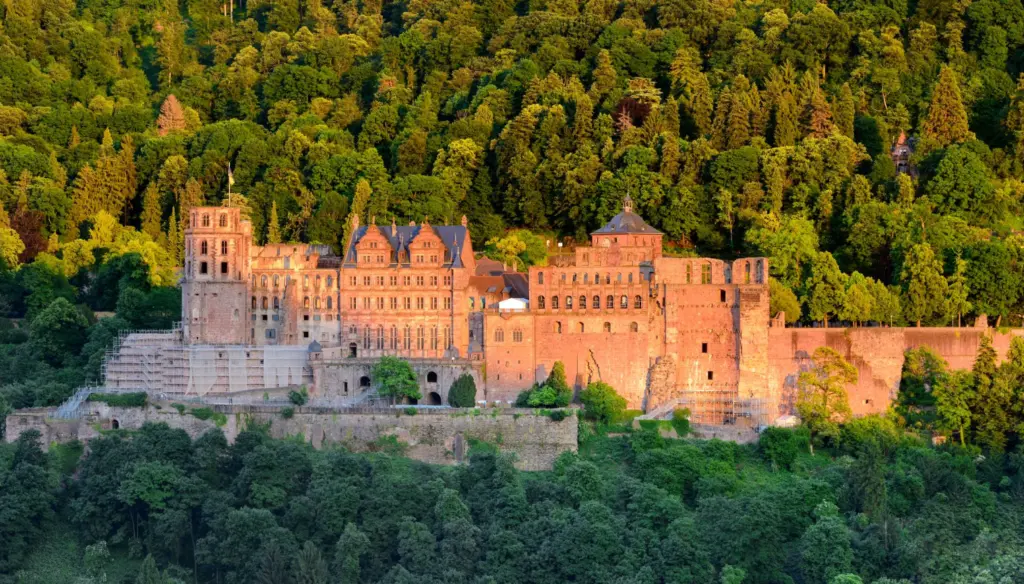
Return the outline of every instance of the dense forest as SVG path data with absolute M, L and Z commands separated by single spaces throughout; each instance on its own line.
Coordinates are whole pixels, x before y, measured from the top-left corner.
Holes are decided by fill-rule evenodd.
M 165 282 L 181 256 L 181 236 L 189 206 L 226 201 L 247 207 L 258 241 L 295 240 L 341 245 L 351 214 L 376 222 L 469 219 L 477 245 L 533 263 L 545 261 L 543 241 L 579 241 L 618 211 L 627 192 L 642 215 L 667 234 L 669 252 L 724 257 L 751 254 L 771 256 L 775 306 L 791 320 L 895 324 L 959 324 L 980 313 L 1001 324 L 1019 324 L 1024 313 L 1024 240 L 1019 235 L 1024 159 L 1024 7 L 1019 0 L 917 1 L 704 0 L 401 2 L 335 0 L 114 0 L 24 0 L 0 4 L 0 248 L 8 281 L 22 264 L 59 279 L 95 270 L 106 256 L 140 253 L 155 286 Z M 914 147 L 907 172 L 898 173 L 889 150 L 903 133 Z M 22 318 L 32 307 L 8 302 L 7 314 Z
M 592 426 L 581 420 L 581 452 L 563 454 L 552 472 L 526 473 L 515 470 L 510 459 L 482 443 L 473 448 L 469 465 L 436 467 L 401 458 L 398 443 L 382 443 L 377 454 L 353 454 L 340 449 L 314 450 L 301 439 L 270 439 L 264 427 L 249 428 L 230 446 L 217 428 L 192 441 L 183 431 L 152 423 L 135 432 L 116 430 L 90 442 L 88 457 L 75 442 L 41 451 L 34 432 L 0 448 L 0 582 L 24 584 L 120 583 L 407 584 L 591 583 L 596 584 L 1010 584 L 1024 580 L 1024 455 L 980 454 L 958 445 L 932 448 L 882 417 L 854 419 L 810 455 L 806 430 L 767 429 L 757 445 L 742 446 L 723 441 L 664 438 L 657 427 Z M 557 423 L 579 423 L 573 416 Z

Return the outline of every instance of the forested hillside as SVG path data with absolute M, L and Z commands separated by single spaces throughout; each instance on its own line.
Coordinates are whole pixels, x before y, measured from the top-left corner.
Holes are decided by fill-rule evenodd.
M 94 225 L 113 218 L 127 227 L 120 247 L 140 251 L 154 276 L 180 261 L 184 210 L 225 200 L 231 167 L 238 204 L 248 204 L 258 241 L 293 240 L 341 245 L 350 213 L 369 221 L 454 221 L 467 214 L 478 246 L 516 226 L 577 242 L 617 211 L 628 192 L 640 213 L 667 234 L 672 253 L 727 257 L 745 254 L 771 255 L 775 304 L 791 319 L 950 325 L 981 312 L 1004 323 L 1020 323 L 1024 305 L 1023 239 L 1018 235 L 1024 156 L 1024 82 L 1016 81 L 1024 63 L 1024 8 L 1019 0 L 965 2 L 717 0 L 394 2 L 328 0 L 234 1 L 208 0 L 22 0 L 0 4 L 0 202 L 0 250 L 9 270 L 31 262 L 71 278 L 97 261 Z M 898 174 L 888 152 L 903 131 L 915 146 L 908 174 Z M 25 308 L 15 302 L 6 311 L 21 317 Z M 525 262 L 543 261 L 543 254 L 523 254 Z

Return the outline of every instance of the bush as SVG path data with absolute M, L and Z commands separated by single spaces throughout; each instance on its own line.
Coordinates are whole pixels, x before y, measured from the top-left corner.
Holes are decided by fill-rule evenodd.
M 517 397 L 514 404 L 516 408 L 517 407 L 524 408 L 529 407 L 529 401 L 531 394 L 531 390 L 525 390 L 527 391 L 520 392 Z
M 204 407 L 199 408 L 195 408 L 190 411 L 191 415 L 198 419 L 203 420 L 208 420 L 213 417 L 214 411 L 210 408 Z
M 806 437 L 793 430 L 774 427 L 768 427 L 761 433 L 758 444 L 758 448 L 764 458 L 775 467 L 789 470 L 796 460 L 801 448 L 806 446 Z
M 627 402 L 608 384 L 599 381 L 590 383 L 580 396 L 581 400 L 584 405 L 587 417 L 606 423 L 610 422 L 618 418 L 626 409 Z
M 686 436 L 690 431 L 690 425 L 689 418 L 691 411 L 687 408 L 678 408 L 673 411 L 673 415 L 671 423 L 677 434 L 681 438 Z
M 112 407 L 145 407 L 148 400 L 148 394 L 144 392 L 134 392 L 136 393 L 118 394 L 113 394 L 95 393 L 89 395 L 88 401 L 105 403 Z
M 185 405 L 180 403 L 172 403 L 171 406 L 172 407 L 176 410 L 177 410 L 179 414 L 183 415 L 187 409 Z
M 404 409 L 404 413 L 409 416 L 415 416 L 418 412 L 417 408 L 413 407 L 407 407 Z
M 467 374 L 463 374 L 451 385 L 448 395 L 448 402 L 450 406 L 458 408 L 471 407 L 475 406 L 476 388 L 475 381 L 471 375 Z
M 308 401 L 308 393 L 306 388 L 302 387 L 300 391 L 293 390 L 289 392 L 288 396 L 290 401 L 297 406 L 301 406 L 305 405 Z
M 294 407 L 286 407 L 281 409 L 281 416 L 285 419 L 289 419 L 293 417 L 294 413 Z
M 562 421 L 571 414 L 559 408 L 558 410 L 553 410 L 547 413 L 548 417 L 552 420 L 556 422 Z

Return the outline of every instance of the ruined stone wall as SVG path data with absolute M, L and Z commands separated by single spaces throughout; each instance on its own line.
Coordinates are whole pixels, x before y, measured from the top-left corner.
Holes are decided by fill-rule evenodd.
M 484 385 L 481 372 L 482 362 L 463 359 L 412 359 L 408 362 L 417 375 L 422 396 L 419 404 L 432 405 L 447 404 L 449 388 L 460 376 L 467 374 L 473 377 L 477 387 L 477 400 L 485 400 Z M 328 359 L 311 362 L 315 381 L 312 395 L 316 397 L 335 398 L 356 397 L 368 391 L 372 383 L 372 369 L 378 359 L 350 358 L 341 359 Z
M 770 363 L 769 388 L 778 398 L 773 418 L 794 413 L 793 408 L 799 373 L 811 367 L 811 356 L 816 348 L 824 346 L 834 349 L 859 370 L 858 384 L 848 389 L 850 405 L 855 416 L 884 412 L 897 394 L 906 349 L 928 346 L 947 361 L 952 369 L 969 369 L 973 364 L 982 335 L 990 334 L 1000 359 L 1004 358 L 1013 337 L 1024 335 L 1024 331 L 1018 330 L 1002 333 L 983 328 L 908 328 L 864 327 L 840 329 L 772 327 L 769 331 L 769 359 Z
M 471 440 L 481 440 L 497 446 L 503 452 L 515 453 L 517 467 L 523 470 L 549 470 L 560 453 L 577 449 L 577 423 L 573 417 L 557 422 L 532 410 L 492 409 L 478 410 L 420 410 L 412 417 L 401 410 L 329 410 L 321 408 L 298 407 L 290 419 L 283 419 L 279 408 L 264 406 L 211 406 L 215 411 L 225 414 L 227 419 L 222 429 L 230 443 L 251 421 L 269 425 L 273 437 L 301 436 L 317 448 L 327 445 L 343 445 L 355 451 L 372 450 L 381 440 L 392 437 L 405 447 L 405 454 L 413 459 L 436 464 L 455 464 L 465 460 Z M 137 429 L 147 422 L 165 423 L 174 428 L 181 428 L 194 438 L 215 427 L 213 420 L 201 420 L 187 413 L 181 415 L 166 402 L 142 408 L 113 408 L 100 403 L 89 402 L 90 411 L 79 420 L 54 420 L 48 418 L 49 410 L 22 410 L 7 417 L 7 441 L 14 441 L 25 430 L 38 429 L 42 434 L 44 444 L 77 439 L 87 441 L 116 426 L 122 429 Z

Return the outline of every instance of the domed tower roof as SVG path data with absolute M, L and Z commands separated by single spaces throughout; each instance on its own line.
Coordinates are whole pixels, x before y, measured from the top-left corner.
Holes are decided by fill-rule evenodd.
M 595 234 L 646 234 L 657 235 L 662 233 L 651 226 L 640 216 L 632 211 L 632 201 L 628 194 L 623 201 L 623 210 L 609 221 L 606 225 L 592 233 Z

